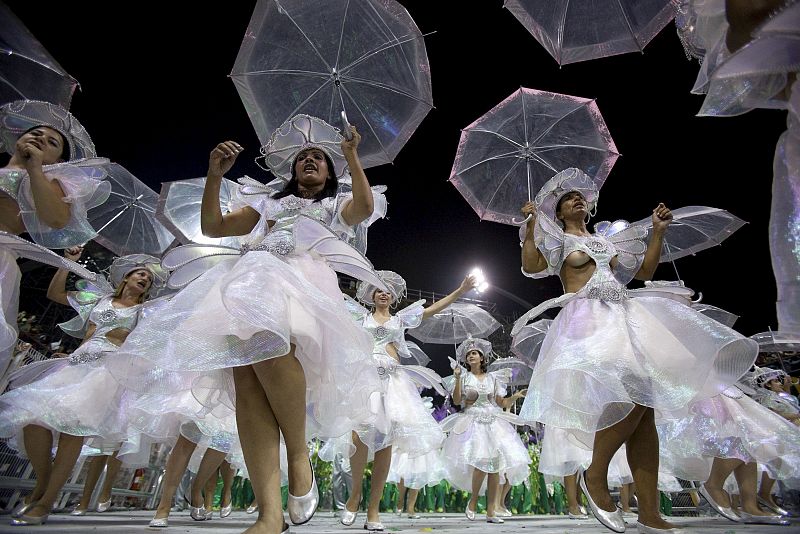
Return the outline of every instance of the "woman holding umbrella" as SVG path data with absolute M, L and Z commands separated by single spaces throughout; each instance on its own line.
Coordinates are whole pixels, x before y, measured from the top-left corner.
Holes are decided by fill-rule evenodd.
M 522 210 L 529 217 L 522 250 L 522 273 L 535 278 L 551 275 L 559 275 L 566 293 L 533 309 L 515 327 L 515 331 L 530 318 L 555 305 L 563 306 L 544 339 L 520 415 L 525 419 L 564 429 L 592 450 L 592 464 L 578 479 L 598 520 L 617 533 L 625 530 L 624 520 L 612 500 L 607 487 L 607 470 L 615 452 L 626 442 L 627 454 L 639 496 L 639 532 L 653 533 L 676 528 L 660 517 L 658 493 L 658 437 L 655 424 L 655 411 L 664 416 L 684 409 L 695 401 L 717 395 L 748 370 L 757 355 L 757 346 L 731 329 L 695 311 L 682 302 L 650 295 L 633 298 L 624 285 L 633 278 L 650 280 L 660 260 L 666 231 L 672 220 L 672 212 L 660 203 L 652 212 L 652 235 L 648 244 L 644 225 L 632 225 L 610 236 L 589 233 L 586 226 L 599 194 L 590 176 L 573 167 L 554 175 Z

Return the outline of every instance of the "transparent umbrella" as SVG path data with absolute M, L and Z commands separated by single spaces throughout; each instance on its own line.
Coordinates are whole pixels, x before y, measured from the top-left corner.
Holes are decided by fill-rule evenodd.
M 201 244 L 214 244 L 234 247 L 238 247 L 239 241 L 237 237 L 212 238 L 203 235 L 200 222 L 201 206 L 206 177 L 196 178 L 162 183 L 161 190 L 156 209 L 156 219 L 172 232 L 182 244 L 196 243 Z M 234 196 L 239 186 L 236 182 L 227 179 L 223 179 L 220 189 L 219 199 L 222 213 L 226 214 L 233 210 Z
M 545 183 L 557 173 L 569 167 L 578 168 L 591 177 L 599 189 L 619 155 L 594 100 L 525 88 L 521 88 L 463 130 L 451 173 L 450 180 L 482 219 L 508 224 L 519 224 L 516 218 L 523 203 L 532 199 Z
M 504 5 L 557 61 L 561 65 L 631 52 L 640 52 L 676 15 L 675 0 L 505 0 Z
M 107 180 L 111 185 L 111 193 L 109 199 L 103 204 L 88 211 L 88 218 L 93 227 L 98 229 L 98 236 L 93 239 L 119 256 L 136 253 L 147 254 L 160 257 L 175 240 L 175 236 L 155 217 L 158 194 L 119 164 L 111 163 L 104 167 L 108 174 Z
M 409 349 L 409 351 L 413 359 L 409 361 L 404 361 L 401 354 L 401 361 L 406 364 L 410 363 L 422 366 L 426 366 L 430 361 L 430 357 L 415 343 L 411 341 L 406 340 L 406 343 Z
M 66 72 L 24 25 L 4 3 L 0 2 L 0 105 L 13 101 L 22 99 L 47 101 L 69 109 L 73 93 L 79 82 Z
M 488 371 L 494 371 L 507 368 L 511 369 L 512 377 L 509 384 L 513 386 L 527 386 L 530 382 L 533 370 L 523 361 L 517 358 L 511 357 L 504 358 L 499 358 L 487 366 Z
M 468 303 L 456 302 L 443 311 L 423 320 L 420 326 L 408 331 L 409 335 L 421 341 L 428 343 L 443 344 L 458 343 L 470 337 L 484 338 L 501 327 L 500 323 L 496 320 L 486 311 L 474 304 Z
M 541 345 L 553 321 L 549 319 L 541 319 L 525 326 L 513 337 L 511 345 L 511 351 L 522 361 L 528 366 L 533 367 L 537 361 Z
M 231 76 L 262 144 L 266 143 L 273 131 L 290 118 L 299 113 L 315 116 L 332 124 L 340 124 L 342 110 L 357 127 L 363 138 L 358 150 L 364 168 L 391 162 L 432 107 L 430 70 L 422 34 L 405 8 L 393 0 L 258 0 L 232 71 Z

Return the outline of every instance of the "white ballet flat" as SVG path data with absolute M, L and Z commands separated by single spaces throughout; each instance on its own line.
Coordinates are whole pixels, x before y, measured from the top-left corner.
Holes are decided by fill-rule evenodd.
M 98 503 L 97 506 L 97 512 L 101 513 L 106 511 L 110 509 L 111 507 L 111 501 L 110 497 L 107 501 Z
M 149 527 L 154 528 L 166 528 L 169 526 L 168 522 L 168 518 L 153 518 L 149 523 Z
M 75 508 L 70 513 L 71 516 L 82 516 L 86 515 L 87 511 L 85 509 L 81 509 Z
M 380 522 L 371 522 L 367 521 L 364 525 L 364 529 L 371 532 L 376 532 L 374 531 L 380 532 L 384 530 L 384 525 Z
M 351 512 L 345 508 L 340 513 L 340 523 L 346 526 L 349 526 L 353 524 L 357 516 L 357 512 Z
M 586 497 L 592 511 L 596 518 L 605 526 L 614 532 L 621 533 L 625 532 L 625 522 L 619 508 L 612 512 L 604 510 L 597 505 L 593 500 L 587 488 L 585 480 L 584 471 L 580 471 L 579 480 L 580 486 Z
M 637 521 L 636 526 L 639 534 L 688 534 L 686 530 L 678 528 L 664 529 L 659 529 L 652 527 L 647 526 Z
M 490 516 L 492 517 L 487 516 L 486 522 L 489 523 L 498 524 L 502 524 L 506 522 L 501 518 L 496 516 Z
M 739 522 L 739 515 L 730 507 L 724 507 L 718 503 L 713 499 L 703 484 L 698 489 L 698 493 L 704 497 L 704 498 L 715 511 L 722 516 L 734 522 Z
M 312 474 L 312 484 L 310 490 L 304 496 L 294 496 L 289 492 L 287 502 L 287 509 L 291 522 L 295 525 L 301 525 L 307 523 L 314 515 L 317 509 L 319 502 L 319 493 L 313 468 L 309 462 Z
M 225 518 L 231 515 L 232 511 L 232 503 L 228 503 L 230 504 L 226 506 L 221 508 L 219 514 L 220 512 L 220 518 Z

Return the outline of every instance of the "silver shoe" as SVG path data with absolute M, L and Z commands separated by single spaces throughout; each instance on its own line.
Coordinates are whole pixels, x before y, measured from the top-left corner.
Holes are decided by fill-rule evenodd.
M 154 528 L 166 528 L 169 526 L 168 523 L 168 518 L 153 518 L 149 523 L 149 527 Z
M 70 513 L 71 516 L 82 516 L 86 515 L 87 511 L 88 510 L 75 508 Z
M 346 526 L 349 526 L 353 524 L 357 516 L 357 512 L 351 512 L 345 508 L 341 511 L 339 519 L 340 523 Z
M 790 514 L 789 512 L 778 505 L 770 503 L 771 502 L 759 496 L 758 499 L 758 503 L 776 513 L 783 516 L 789 516 Z
M 312 485 L 308 493 L 305 496 L 297 497 L 289 493 L 287 501 L 287 509 L 291 522 L 295 525 L 301 525 L 307 523 L 314 515 L 319 503 L 319 493 L 313 469 L 309 460 L 312 476 Z
M 111 499 L 110 497 L 107 501 L 98 503 L 97 506 L 97 512 L 101 513 L 106 511 L 110 509 L 111 507 Z
M 588 514 L 587 515 L 579 514 L 573 514 L 568 512 L 568 515 L 569 519 L 578 520 L 584 520 L 589 519 Z
M 580 486 L 586 497 L 592 511 L 596 518 L 605 526 L 614 532 L 621 533 L 625 532 L 625 523 L 619 508 L 612 512 L 601 509 L 593 500 L 588 491 L 583 470 L 579 475 L 579 480 Z
M 737 513 L 740 518 L 740 522 L 747 524 L 758 524 L 785 525 L 790 525 L 790 521 L 787 519 L 779 515 L 773 515 L 765 516 L 753 515 L 743 511 Z
M 28 510 L 34 506 L 35 501 L 29 502 L 31 503 L 26 503 L 23 501 L 12 511 L 11 516 L 13 518 L 18 518 L 25 514 Z
M 496 510 L 496 515 L 502 517 L 512 517 L 513 513 L 506 508 L 504 507 Z
M 11 524 L 13 526 L 34 526 L 46 524 L 49 514 L 42 515 L 44 516 L 35 517 L 23 515 L 18 518 L 12 519 Z
M 473 521 L 475 520 L 475 511 L 469 509 L 467 504 L 467 508 L 465 510 L 465 514 L 468 520 Z
M 678 528 L 664 529 L 659 529 L 652 527 L 647 526 L 637 521 L 636 526 L 639 534 L 685 534 L 688 532 L 686 530 Z
M 730 507 L 723 507 L 712 498 L 703 484 L 697 489 L 698 493 L 704 497 L 704 498 L 715 511 L 722 516 L 734 522 L 739 522 L 740 519 L 736 512 Z
M 492 517 L 487 516 L 486 522 L 488 523 L 501 524 L 506 522 L 501 518 L 496 516 L 490 516 Z
M 213 519 L 213 511 L 212 509 L 203 507 L 206 521 L 207 520 L 209 520 Z
M 204 507 L 197 507 L 190 505 L 189 508 L 190 512 L 190 516 L 193 520 L 198 521 L 206 521 L 206 512 Z
M 364 529 L 371 532 L 376 531 L 383 531 L 384 527 L 382 523 L 380 522 L 371 522 L 367 521 L 364 525 Z
M 248 514 L 252 514 L 258 510 L 258 505 L 251 505 L 246 509 L 246 513 Z
M 220 517 L 221 518 L 225 518 L 231 515 L 232 511 L 232 502 L 226 506 L 221 508 L 219 513 Z
M 579 507 L 580 513 L 586 516 L 588 516 L 588 512 L 586 508 L 582 505 L 579 505 Z

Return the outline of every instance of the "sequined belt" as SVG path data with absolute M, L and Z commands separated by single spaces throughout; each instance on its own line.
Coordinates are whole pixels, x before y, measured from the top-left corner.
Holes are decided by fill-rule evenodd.
M 380 378 L 384 380 L 388 380 L 390 376 L 396 372 L 397 368 L 397 364 L 389 362 L 380 362 L 376 369 L 378 374 Z
M 274 237 L 270 235 L 261 243 L 254 245 L 245 244 L 240 247 L 240 253 L 243 255 L 251 251 L 266 251 L 281 256 L 285 256 L 291 253 L 295 250 L 295 242 L 292 233 L 283 233 Z
M 69 356 L 69 363 L 73 365 L 90 363 L 100 359 L 107 353 L 103 351 L 98 351 L 96 352 L 82 352 L 77 354 L 73 353 L 73 354 Z
M 600 282 L 587 287 L 583 295 L 586 298 L 614 302 L 619 302 L 629 298 L 628 289 L 615 281 L 607 281 L 605 282 Z

